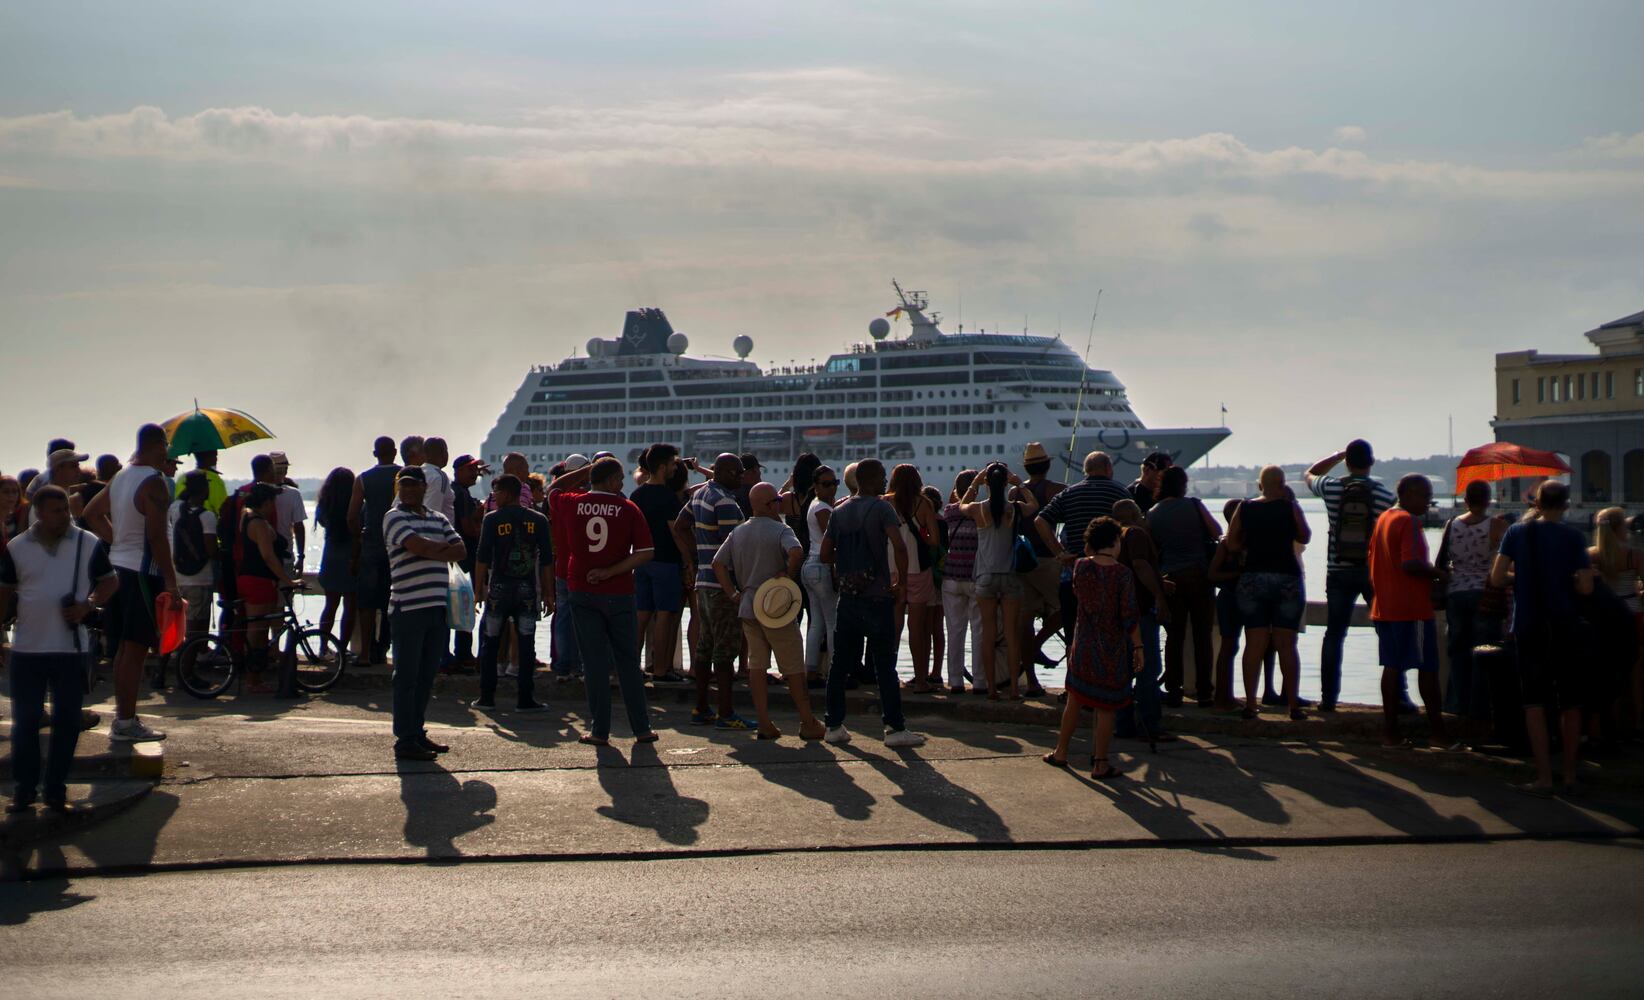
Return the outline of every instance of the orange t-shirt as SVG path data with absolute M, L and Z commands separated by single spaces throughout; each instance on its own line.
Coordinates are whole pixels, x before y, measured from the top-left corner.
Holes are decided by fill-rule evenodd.
M 1403 563 L 1413 560 L 1428 561 L 1428 549 L 1421 527 L 1411 513 L 1399 507 L 1383 512 L 1376 520 L 1369 545 L 1369 571 L 1374 594 L 1371 606 L 1371 618 L 1378 621 L 1421 621 L 1434 619 L 1430 581 L 1404 572 Z

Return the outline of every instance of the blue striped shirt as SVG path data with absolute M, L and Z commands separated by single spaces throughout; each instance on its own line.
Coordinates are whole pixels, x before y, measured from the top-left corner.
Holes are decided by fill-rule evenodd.
M 710 481 L 695 492 L 683 512 L 692 526 L 696 560 L 696 588 L 701 589 L 721 589 L 712 568 L 714 557 L 730 533 L 743 519 L 742 511 L 732 491 Z
M 415 534 L 431 541 L 449 544 L 462 541 L 445 516 L 428 509 L 418 511 L 399 505 L 388 511 L 383 520 L 383 534 L 388 550 L 391 578 L 391 607 L 396 612 L 446 606 L 450 563 L 418 556 L 405 547 L 405 542 Z
M 1084 537 L 1088 524 L 1098 517 L 1111 516 L 1114 503 L 1131 498 L 1128 490 L 1109 477 L 1087 477 L 1081 481 L 1058 493 L 1038 513 L 1037 517 L 1061 528 L 1060 538 L 1064 549 L 1077 555 L 1084 555 Z

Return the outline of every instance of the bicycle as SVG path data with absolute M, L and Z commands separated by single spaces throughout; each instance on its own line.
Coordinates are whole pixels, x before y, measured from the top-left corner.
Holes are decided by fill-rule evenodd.
M 175 654 L 178 684 L 191 695 L 204 699 L 216 699 L 244 676 L 249 656 L 244 640 L 245 626 L 267 622 L 272 627 L 271 648 L 278 636 L 285 636 L 276 671 L 292 670 L 297 688 L 306 694 L 321 693 L 331 688 L 341 678 L 348 656 L 343 642 L 329 632 L 299 618 L 293 605 L 294 589 L 282 587 L 283 607 L 275 613 L 253 616 L 236 615 L 234 629 L 199 635 L 185 641 Z

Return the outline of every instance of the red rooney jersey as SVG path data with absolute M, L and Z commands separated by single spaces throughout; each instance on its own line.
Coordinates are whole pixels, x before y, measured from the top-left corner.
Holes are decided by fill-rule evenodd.
M 550 493 L 550 505 L 557 536 L 563 538 L 568 555 L 568 587 L 573 591 L 627 596 L 634 592 L 633 574 L 628 572 L 596 584 L 587 583 L 588 570 L 616 565 L 634 552 L 652 550 L 653 544 L 647 521 L 637 506 L 620 494 L 566 491 Z
M 554 575 L 557 580 L 568 580 L 570 547 L 569 537 L 565 534 L 562 520 L 555 505 L 557 497 L 567 491 L 550 489 L 548 493 L 548 514 L 550 522 L 550 536 L 554 553 Z

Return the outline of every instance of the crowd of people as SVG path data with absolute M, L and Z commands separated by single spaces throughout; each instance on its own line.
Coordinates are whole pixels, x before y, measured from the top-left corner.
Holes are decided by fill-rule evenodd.
M 769 683 L 785 686 L 799 717 L 799 739 L 848 743 L 847 691 L 876 684 L 886 746 L 922 745 L 902 715 L 902 691 L 1008 699 L 1045 694 L 1036 671 L 1055 664 L 1045 644 L 1060 635 L 1066 668 L 1062 724 L 1046 763 L 1067 768 L 1069 744 L 1087 709 L 1094 719 L 1093 778 L 1114 779 L 1113 737 L 1171 741 L 1162 710 L 1186 701 L 1255 719 L 1272 704 L 1297 721 L 1316 705 L 1301 696 L 1298 645 L 1308 597 L 1301 555 L 1313 532 L 1281 467 L 1263 468 L 1256 497 L 1228 502 L 1219 519 L 1189 493 L 1189 473 L 1161 452 L 1148 456 L 1131 484 L 1116 481 L 1111 456 L 1091 451 L 1072 485 L 1050 480 L 1051 456 L 1031 443 L 1015 469 L 1002 460 L 960 473 L 944 493 L 913 466 L 862 459 L 838 469 L 802 454 L 778 486 L 755 455 L 720 454 L 705 466 L 667 442 L 649 447 L 632 470 L 612 454 L 570 455 L 538 475 L 520 453 L 506 455 L 499 473 L 470 454 L 452 459 L 441 437 L 376 438 L 370 468 L 331 470 L 318 493 L 313 520 L 325 537 L 317 580 L 326 597 L 320 619 L 368 662 L 391 662 L 394 757 L 428 761 L 450 749 L 429 739 L 424 716 L 437 673 L 478 671 L 477 711 L 494 711 L 502 679 L 513 678 L 514 711 L 535 712 L 539 644 L 553 684 L 582 683 L 588 710 L 584 744 L 610 743 L 613 686 L 619 689 L 632 739 L 653 742 L 647 685 L 694 684 L 693 724 L 781 738 L 769 710 Z M 1419 474 L 1382 484 L 1368 443 L 1359 440 L 1307 470 L 1305 487 L 1324 502 L 1329 530 L 1319 712 L 1337 710 L 1343 642 L 1357 601 L 1367 600 L 1377 639 L 1387 742 L 1398 744 L 1413 670 L 1434 746 L 1455 748 L 1521 733 L 1538 764 L 1532 793 L 1552 793 L 1550 723 L 1556 714 L 1567 791 L 1582 737 L 1608 741 L 1644 721 L 1640 586 L 1644 555 L 1619 508 L 1600 513 L 1593 545 L 1563 520 L 1569 490 L 1556 480 L 1541 484 L 1521 521 L 1493 510 L 1489 484 L 1474 482 L 1433 555 L 1423 534 L 1433 487 Z M 269 693 L 269 617 L 304 580 L 307 510 L 282 452 L 255 455 L 249 482 L 230 491 L 209 451 L 180 476 L 162 427 L 143 425 L 129 460 L 89 458 L 66 439 L 49 443 L 46 472 L 0 478 L 0 619 L 15 619 L 10 651 L 17 809 L 35 801 L 66 809 L 64 779 L 78 733 L 101 721 L 81 708 L 88 668 L 103 653 L 114 663 L 114 741 L 163 740 L 136 712 L 143 665 L 158 643 L 156 601 L 164 593 L 187 603 L 190 633 L 242 626 L 249 693 Z M 470 583 L 480 612 L 470 631 L 451 632 L 453 592 Z M 1441 691 L 1435 608 L 1448 621 L 1450 680 Z M 53 739 L 43 767 L 36 738 L 50 693 Z M 733 688 L 745 682 L 755 718 L 737 714 Z M 905 637 L 913 676 L 904 685 L 896 664 Z

